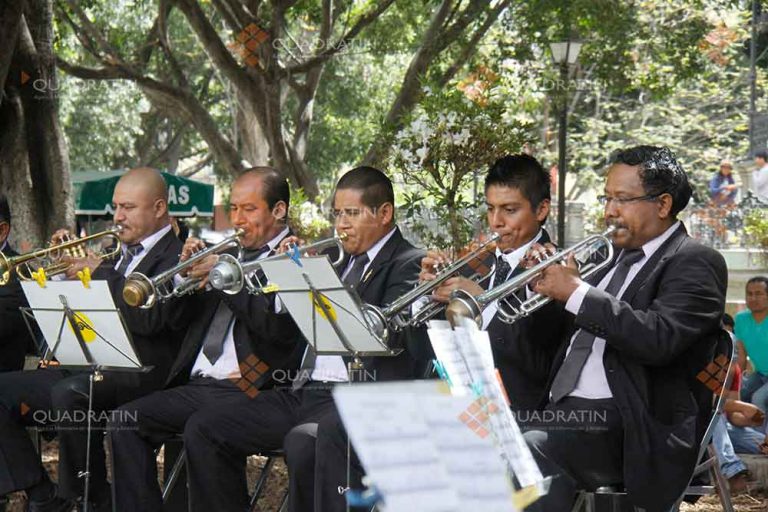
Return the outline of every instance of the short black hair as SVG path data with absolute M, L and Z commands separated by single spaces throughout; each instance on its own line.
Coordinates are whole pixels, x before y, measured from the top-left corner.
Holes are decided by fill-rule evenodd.
M 730 314 L 726 313 L 724 313 L 722 317 L 722 324 L 725 326 L 729 326 L 732 328 L 736 327 L 735 326 L 735 322 L 733 318 Z
M 544 200 L 551 200 L 551 186 L 550 175 L 536 158 L 526 154 L 515 154 L 502 157 L 495 161 L 490 167 L 485 179 L 485 187 L 486 193 L 490 186 L 500 186 L 518 189 L 526 199 L 531 203 L 531 207 L 535 210 Z
M 673 201 L 671 211 L 671 218 L 676 218 L 677 214 L 685 208 L 690 200 L 693 190 L 689 182 L 687 175 L 669 148 L 646 145 L 641 145 L 613 152 L 609 160 L 610 165 L 619 163 L 631 166 L 639 166 L 639 173 L 645 194 L 653 196 L 659 196 L 665 193 L 671 194 Z
M 768 161 L 768 150 L 759 150 L 755 152 L 755 158 L 761 158 L 766 161 Z
M 767 292 L 768 290 L 768 277 L 764 276 L 754 276 L 747 281 L 746 285 L 748 286 L 749 284 L 758 283 L 762 283 L 765 285 Z
M 271 210 L 279 201 L 283 201 L 286 205 L 286 214 L 290 204 L 290 187 L 286 178 L 277 170 L 271 167 L 262 166 L 246 169 L 240 176 L 250 174 L 259 177 L 264 185 L 264 191 L 263 189 L 264 199 Z
M 8 200 L 4 194 L 0 194 L 0 222 L 4 222 L 10 225 L 11 223 L 11 215 Z
M 358 190 L 362 192 L 362 203 L 369 208 L 374 209 L 388 202 L 394 206 L 394 194 L 392 182 L 383 172 L 373 167 L 367 166 L 359 166 L 347 172 L 339 179 L 335 190 L 350 189 Z

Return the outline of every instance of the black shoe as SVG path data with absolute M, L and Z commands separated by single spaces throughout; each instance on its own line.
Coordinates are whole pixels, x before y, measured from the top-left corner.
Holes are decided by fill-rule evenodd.
M 71 500 L 55 496 L 45 501 L 28 501 L 26 511 L 29 512 L 72 512 L 76 504 Z

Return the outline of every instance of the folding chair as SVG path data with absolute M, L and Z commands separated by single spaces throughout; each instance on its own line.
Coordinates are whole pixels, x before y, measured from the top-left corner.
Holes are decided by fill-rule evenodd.
M 673 506 L 670 512 L 678 512 L 681 504 L 686 496 L 700 496 L 718 493 L 724 512 L 734 512 L 729 490 L 728 483 L 720 472 L 718 460 L 711 442 L 715 426 L 720 417 L 732 379 L 732 364 L 734 357 L 734 345 L 732 337 L 727 331 L 723 330 L 716 347 L 713 362 L 715 366 L 714 371 L 710 373 L 712 378 L 711 382 L 716 382 L 717 386 L 712 386 L 716 398 L 711 417 L 700 445 L 697 461 L 701 461 L 695 468 L 687 487 Z M 613 486 L 598 487 L 595 491 L 579 490 L 571 512 L 595 512 L 597 498 L 608 500 L 609 512 L 622 512 L 622 504 L 626 498 L 626 492 Z M 692 485 L 692 480 L 708 471 L 715 485 Z M 642 512 L 643 509 L 635 507 L 635 511 Z
M 277 459 L 283 457 L 283 450 L 275 450 L 255 454 L 268 458 L 262 467 L 260 473 L 249 501 L 249 510 L 254 511 L 258 501 L 263 493 L 272 468 Z M 171 493 L 177 484 L 186 465 L 186 455 L 182 448 L 167 476 L 161 491 L 162 495 L 163 503 L 166 503 Z M 288 492 L 286 488 L 279 511 L 287 510 Z

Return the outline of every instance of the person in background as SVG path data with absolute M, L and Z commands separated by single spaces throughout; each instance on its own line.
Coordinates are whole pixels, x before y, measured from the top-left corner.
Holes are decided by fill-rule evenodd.
M 745 377 L 745 381 L 741 390 L 741 400 L 752 403 L 764 411 L 768 409 L 768 323 L 765 318 L 768 314 L 768 277 L 762 276 L 756 276 L 748 280 L 746 287 L 746 301 L 747 309 L 736 314 L 735 319 L 735 333 L 739 367 L 746 370 L 748 356 L 754 367 L 754 371 Z
M 710 198 L 714 206 L 726 206 L 734 204 L 738 188 L 736 184 L 732 173 L 733 167 L 732 163 L 724 159 L 720 164 L 719 171 L 715 173 L 709 183 L 709 188 Z
M 764 150 L 756 151 L 754 160 L 756 169 L 753 173 L 753 187 L 758 199 L 768 204 L 768 151 Z

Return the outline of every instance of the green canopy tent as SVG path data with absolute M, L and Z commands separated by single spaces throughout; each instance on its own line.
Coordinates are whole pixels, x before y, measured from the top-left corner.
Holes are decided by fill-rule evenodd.
M 125 171 L 84 171 L 72 173 L 73 189 L 75 197 L 75 214 L 80 215 L 105 215 L 113 213 L 112 204 L 112 197 L 115 186 L 120 177 Z M 168 206 L 170 214 L 177 217 L 192 216 L 212 217 L 214 213 L 213 202 L 214 186 L 167 173 L 161 172 L 168 186 L 169 194 Z

